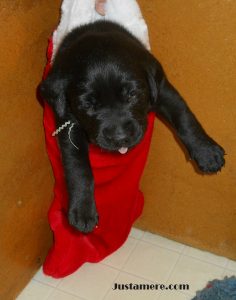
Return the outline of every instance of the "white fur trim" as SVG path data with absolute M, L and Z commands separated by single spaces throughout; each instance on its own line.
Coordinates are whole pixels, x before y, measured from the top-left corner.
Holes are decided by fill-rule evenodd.
M 146 24 L 142 16 L 139 6 L 135 0 L 107 0 L 106 7 L 106 14 L 104 17 L 98 14 L 95 9 L 95 0 L 63 0 L 61 8 L 61 19 L 59 24 L 57 28 L 53 34 L 53 58 L 62 40 L 66 34 L 76 27 L 96 21 L 102 19 L 114 21 L 121 24 L 133 34 L 149 49 L 150 49 L 147 25 Z
M 107 0 L 106 9 L 107 14 L 106 14 L 104 19 L 114 21 L 121 24 L 135 36 L 145 45 L 147 49 L 150 49 L 148 30 L 146 23 L 142 15 L 140 8 L 135 0 Z

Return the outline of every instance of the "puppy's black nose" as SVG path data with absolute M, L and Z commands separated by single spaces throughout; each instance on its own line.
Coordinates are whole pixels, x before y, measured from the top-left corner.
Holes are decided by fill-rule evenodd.
M 128 137 L 126 136 L 128 135 L 116 135 L 114 138 L 114 142 L 119 146 L 123 146 L 127 145 L 127 144 L 129 141 Z
M 107 127 L 103 129 L 103 135 L 108 142 L 114 143 L 118 145 L 119 146 L 123 146 L 127 144 L 129 139 L 127 134 L 123 128 L 121 127 L 115 126 L 111 126 L 113 127 Z

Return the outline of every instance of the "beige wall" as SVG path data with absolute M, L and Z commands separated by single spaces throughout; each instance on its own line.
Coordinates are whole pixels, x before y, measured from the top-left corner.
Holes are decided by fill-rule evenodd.
M 136 225 L 140 227 L 184 243 L 236 259 L 236 95 L 236 2 L 224 0 L 219 1 L 213 0 L 148 0 L 150 1 L 140 0 L 139 2 L 149 26 L 152 50 L 162 63 L 170 79 L 184 97 L 207 131 L 218 143 L 222 144 L 226 151 L 226 166 L 220 174 L 210 176 L 198 174 L 191 163 L 186 160 L 186 156 L 168 128 L 157 120 L 149 159 L 142 183 L 142 188 L 146 199 L 144 213 Z
M 0 300 L 14 300 L 15 296 L 28 281 L 41 264 L 51 242 L 51 235 L 47 220 L 47 211 L 50 203 L 53 183 L 51 168 L 45 151 L 42 121 L 42 109 L 36 99 L 36 87 L 40 80 L 45 62 L 45 51 L 48 37 L 51 31 L 56 24 L 59 13 L 59 1 L 37 0 L 24 0 L 18 1 L 0 0 L 0 81 L 1 85 L 0 92 L 1 107 L 0 114 L 0 138 L 1 142 L 0 153 L 0 263 Z

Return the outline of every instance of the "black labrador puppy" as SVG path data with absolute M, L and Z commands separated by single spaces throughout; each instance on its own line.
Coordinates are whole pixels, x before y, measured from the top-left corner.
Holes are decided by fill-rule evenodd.
M 174 129 L 177 135 L 187 149 L 191 159 L 195 160 L 200 170 L 206 173 L 213 173 L 219 171 L 224 164 L 224 151 L 204 130 L 181 96 L 168 80 L 159 62 L 136 38 L 120 25 L 107 21 L 97 21 L 97 22 L 76 28 L 65 37 L 57 52 L 49 75 L 40 85 L 41 94 L 54 110 L 58 127 L 68 120 L 75 124 L 70 133 L 71 140 L 79 148 L 79 152 L 69 139 L 68 130 L 62 130 L 58 135 L 69 196 L 69 223 L 83 233 L 92 231 L 97 223 L 98 219 L 94 198 L 94 182 L 88 155 L 88 143 L 93 143 L 108 151 L 118 151 L 123 154 L 140 142 L 146 130 L 148 112 L 153 111 L 165 119 Z

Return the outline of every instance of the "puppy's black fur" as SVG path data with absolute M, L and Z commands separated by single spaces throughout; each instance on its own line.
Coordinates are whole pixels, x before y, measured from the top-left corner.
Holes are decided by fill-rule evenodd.
M 58 126 L 62 125 L 65 121 L 70 120 L 76 124 L 71 132 L 72 141 L 79 147 L 79 153 L 69 140 L 67 130 L 61 131 L 58 136 L 62 156 L 69 195 L 69 210 L 68 215 L 70 224 L 85 233 L 92 231 L 98 220 L 94 197 L 94 186 L 92 173 L 88 156 L 88 144 L 93 143 L 109 151 L 117 151 L 122 147 L 131 148 L 140 142 L 146 130 L 148 112 L 152 111 L 161 116 L 175 129 L 176 133 L 189 152 L 190 158 L 195 160 L 200 170 L 206 173 L 213 173 L 219 171 L 224 164 L 224 150 L 213 139 L 208 136 L 176 89 L 170 84 L 160 64 L 145 48 L 136 38 L 119 25 L 108 21 L 99 21 L 76 29 L 67 35 L 56 54 L 51 70 L 46 80 L 42 82 L 40 88 L 42 96 L 53 108 Z

